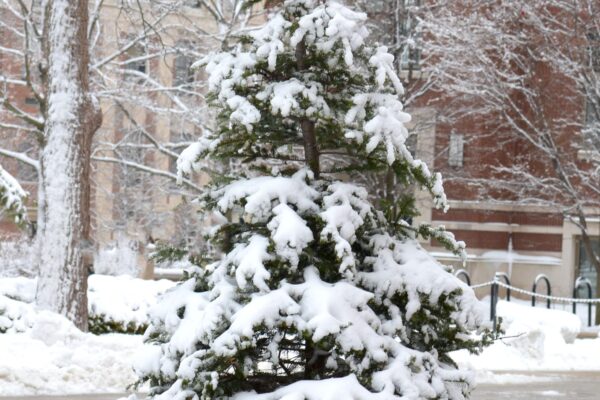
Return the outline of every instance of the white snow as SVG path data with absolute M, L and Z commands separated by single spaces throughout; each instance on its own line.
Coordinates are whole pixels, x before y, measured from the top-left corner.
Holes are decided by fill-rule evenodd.
M 17 240 L 0 240 L 0 277 L 32 276 L 37 273 L 37 269 L 34 249 L 35 245 L 32 241 L 22 238 Z
M 62 316 L 45 311 L 41 311 L 31 318 L 31 328 L 24 333 L 10 333 L 0 334 L 0 396 L 15 396 L 32 395 L 123 392 L 137 379 L 129 362 L 142 343 L 142 336 L 113 334 L 98 336 L 81 332 Z
M 291 208 L 286 204 L 280 204 L 272 209 L 276 217 L 271 220 L 267 226 L 271 232 L 271 237 L 277 248 L 275 251 L 290 262 L 292 268 L 297 268 L 299 260 L 299 255 L 302 251 L 314 238 L 311 230 L 307 226 L 306 222 Z
M 254 221 L 263 221 L 272 214 L 272 202 L 276 201 L 281 204 L 294 205 L 299 212 L 319 209 L 313 200 L 319 195 L 315 190 L 307 184 L 306 177 L 312 175 L 309 171 L 301 170 L 290 178 L 282 177 L 261 177 L 244 180 L 239 180 L 211 194 L 211 197 L 219 198 L 218 205 L 221 212 L 225 213 L 232 209 L 244 199 L 246 203 L 244 207 L 245 213 Z
M 477 370 L 481 372 L 486 371 L 600 371 L 600 339 L 575 339 L 576 335 L 581 329 L 581 322 L 578 317 L 565 311 L 537 308 L 500 301 L 498 305 L 498 314 L 506 321 L 502 324 L 506 330 L 505 338 L 498 340 L 479 355 L 470 355 L 463 351 L 456 352 L 452 354 L 453 359 L 460 365 Z
M 22 317 L 15 328 L 0 336 L 0 396 L 18 395 L 123 392 L 136 378 L 130 366 L 134 361 L 138 372 L 143 368 L 154 370 L 159 369 L 160 346 L 143 346 L 141 336 L 112 334 L 98 336 L 82 333 L 63 317 L 45 311 L 37 312 L 31 305 L 0 295 L 0 313 L 13 313 Z M 499 301 L 498 312 L 505 320 L 507 338 L 498 341 L 479 356 L 468 355 L 463 352 L 453 353 L 453 357 L 460 365 L 477 370 L 477 382 L 495 384 L 537 382 L 547 379 L 525 374 L 529 371 L 600 371 L 600 339 L 573 339 L 580 328 L 580 320 L 566 312 L 536 308 Z M 360 327 L 362 323 L 372 324 L 375 320 L 351 305 L 362 304 L 372 296 L 356 288 L 344 289 L 345 283 L 333 285 L 324 283 L 308 270 L 307 284 L 288 286 L 256 299 L 248 309 L 232 315 L 233 324 L 221 339 L 225 350 L 227 341 L 243 338 L 258 321 L 269 324 L 276 323 L 272 318 L 283 313 L 290 316 L 301 314 L 300 320 L 306 322 L 317 337 L 335 333 L 346 347 L 378 346 L 364 335 L 368 326 Z M 152 303 L 159 292 L 173 286 L 173 282 L 155 282 L 123 277 L 95 276 L 90 283 L 92 300 L 112 315 L 133 318 Z M 350 397 L 360 399 L 361 389 L 351 375 L 341 379 L 327 380 L 316 386 L 300 383 L 285 388 L 286 394 L 299 393 L 310 395 L 313 390 L 330 392 L 333 400 L 346 391 Z M 25 301 L 33 299 L 36 281 L 26 278 L 1 278 L 0 293 Z M 208 316 L 202 311 L 208 300 L 203 294 L 193 293 L 193 280 L 179 287 L 186 287 L 191 297 L 181 297 L 181 290 L 174 296 L 167 296 L 167 302 L 176 301 L 181 305 L 187 303 L 186 314 L 196 312 Z M 173 347 L 182 350 L 195 336 L 200 320 L 192 317 L 175 322 L 174 329 L 181 323 L 186 325 L 177 330 L 192 336 L 180 337 L 181 348 L 172 340 Z M 235 399 L 280 399 L 274 394 L 264 395 L 241 394 Z M 167 313 L 180 307 L 162 303 L 158 307 Z M 413 259 L 423 253 L 410 253 L 408 248 L 403 248 L 404 258 Z M 140 310 L 132 313 L 124 310 L 140 304 Z M 308 294 L 306 290 L 322 290 L 322 295 Z M 218 319 L 208 319 L 200 325 L 218 323 Z M 346 299 L 347 309 L 338 307 L 342 298 Z M 304 299 L 299 303 L 292 299 L 301 294 Z M 352 325 L 341 324 L 346 320 L 357 321 Z M 513 371 L 500 374 L 492 371 Z M 347 312 L 359 313 L 348 317 Z M 434 286 L 444 287 L 438 281 Z
M 27 303 L 34 301 L 36 280 L 22 277 L 0 278 L 0 333 L 0 350 L 0 396 L 8 396 L 124 392 L 137 378 L 133 371 L 132 363 L 143 343 L 142 335 L 103 334 L 99 336 L 79 331 L 72 323 L 62 316 L 36 308 L 33 304 Z M 111 276 L 91 275 L 89 281 L 89 299 L 94 315 L 104 314 L 114 321 L 132 321 L 137 324 L 148 324 L 147 310 L 156 303 L 159 295 L 176 284 L 170 281 L 149 281 L 123 276 L 115 277 Z

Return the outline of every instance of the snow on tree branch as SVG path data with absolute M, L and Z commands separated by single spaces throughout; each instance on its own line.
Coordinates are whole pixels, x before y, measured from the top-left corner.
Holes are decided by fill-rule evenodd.
M 16 223 L 21 223 L 27 219 L 25 203 L 24 205 L 27 194 L 21 187 L 16 179 L 0 166 L 0 209 L 5 209 L 11 214 L 12 214 Z

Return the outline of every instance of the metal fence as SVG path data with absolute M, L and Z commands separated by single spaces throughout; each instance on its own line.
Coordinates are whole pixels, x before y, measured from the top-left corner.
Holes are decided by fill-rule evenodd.
M 496 330 L 497 316 L 497 304 L 499 297 L 499 287 L 506 288 L 506 300 L 511 301 L 511 292 L 517 293 L 531 297 L 531 306 L 536 307 L 536 299 L 546 300 L 546 306 L 550 310 L 552 302 L 559 303 L 568 303 L 572 304 L 572 310 L 575 315 L 577 312 L 577 304 L 588 304 L 588 326 L 592 326 L 592 305 L 600 303 L 600 298 L 592 298 L 592 283 L 586 278 L 580 277 L 576 280 L 572 298 L 552 296 L 552 287 L 549 279 L 545 274 L 541 274 L 536 277 L 533 283 L 531 291 L 516 287 L 511 285 L 509 276 L 505 273 L 497 272 L 492 281 L 472 285 L 470 274 L 465 269 L 460 269 L 455 272 L 456 277 L 463 279 L 471 288 L 476 289 L 490 287 L 490 317 Z M 581 287 L 587 287 L 587 298 L 578 298 L 578 292 Z M 546 294 L 536 293 L 542 281 L 546 289 Z

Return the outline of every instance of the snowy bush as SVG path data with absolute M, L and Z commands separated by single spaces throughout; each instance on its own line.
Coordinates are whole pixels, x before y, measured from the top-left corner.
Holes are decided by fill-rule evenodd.
M 138 257 L 139 252 L 138 247 L 138 243 L 123 235 L 119 235 L 118 239 L 115 242 L 100 249 L 94 259 L 94 272 L 98 274 L 109 275 L 118 275 L 127 274 L 133 276 L 137 276 L 139 272 Z
M 137 279 L 126 275 L 115 277 L 94 274 L 90 276 L 88 293 L 89 313 L 89 331 L 96 334 L 111 333 L 118 333 L 141 334 L 145 331 L 149 323 L 148 311 L 156 302 L 159 296 L 167 290 L 175 285 L 172 281 L 162 280 L 158 281 Z
M 0 166 L 0 211 L 6 211 L 13 218 L 15 222 L 19 224 L 25 221 L 27 217 L 26 212 L 25 202 L 27 194 L 22 188 L 16 179 Z
M 450 235 L 401 221 L 394 225 L 371 204 L 366 189 L 340 179 L 351 177 L 353 171 L 390 171 L 408 185 L 414 184 L 430 192 L 436 208 L 447 209 L 440 174 L 431 173 L 422 161 L 414 159 L 404 144 L 408 134 L 404 124 L 410 120 L 399 99 L 404 89 L 393 68 L 393 57 L 384 47 L 374 48 L 366 44 L 365 16 L 332 1 L 289 0 L 262 26 L 243 39 L 233 52 L 216 54 L 202 61 L 209 74 L 209 98 L 218 113 L 216 130 L 180 156 L 180 173 L 190 173 L 199 158 L 238 159 L 245 163 L 238 176 L 218 177 L 201 200 L 207 210 L 217 211 L 229 218 L 215 233 L 212 242 L 221 244 L 222 258 L 210 263 L 198 263 L 186 281 L 164 295 L 151 314 L 151 325 L 145 335 L 149 348 L 134 365 L 142 381 L 151 383 L 150 395 L 158 399 L 361 399 L 465 399 L 472 387 L 470 374 L 457 368 L 447 353 L 461 348 L 476 352 L 490 339 L 484 325 L 488 314 L 471 289 L 454 277 L 419 246 L 415 236 L 442 235 L 458 253 L 465 248 Z
M 31 325 L 31 317 L 34 313 L 33 308 L 30 304 L 25 303 L 0 294 L 0 334 L 10 332 L 17 333 L 26 331 Z
M 149 324 L 148 311 L 156 302 L 159 296 L 176 284 L 174 282 L 163 280 L 157 281 L 137 279 L 125 275 L 116 277 L 93 274 L 88 278 L 89 331 L 96 334 L 111 333 L 118 333 L 139 334 L 143 333 Z M 9 332 L 23 332 L 31 328 L 32 318 L 37 312 L 34 303 L 37 280 L 32 278 L 17 277 L 13 278 L 0 278 L 0 333 Z

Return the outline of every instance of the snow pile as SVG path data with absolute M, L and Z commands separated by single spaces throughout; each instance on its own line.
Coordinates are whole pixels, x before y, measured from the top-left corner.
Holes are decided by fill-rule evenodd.
M 12 299 L 15 300 L 27 303 L 31 303 L 35 300 L 36 279 L 23 277 L 7 277 L 3 278 L 0 278 L 0 294 Z
M 498 371 L 522 371 L 537 370 L 542 371 L 585 370 L 600 370 L 600 339 L 575 339 L 581 328 L 581 322 L 578 317 L 565 311 L 536 308 L 511 302 L 499 301 L 498 306 L 498 315 L 503 318 L 503 326 L 506 331 L 504 337 L 498 340 L 479 355 L 470 355 L 463 351 L 453 353 L 452 358 L 464 367 L 468 367 L 481 371 L 485 370 Z
M 31 327 L 33 315 L 35 314 L 32 306 L 22 302 L 0 294 L 0 334 L 8 332 L 23 332 L 27 330 Z
M 537 341 L 532 338 L 540 337 L 542 343 L 549 341 L 556 342 L 573 343 L 577 335 L 581 331 L 582 325 L 578 316 L 564 311 L 521 305 L 512 302 L 500 301 L 497 306 L 498 315 L 503 318 L 503 323 L 506 327 L 506 332 L 505 336 L 520 336 L 510 340 L 511 344 L 516 347 L 520 346 L 520 341 L 528 341 L 532 344 Z
M 123 392 L 137 379 L 131 370 L 130 361 L 142 342 L 140 336 L 115 334 L 98 336 L 80 331 L 69 321 L 58 315 L 45 311 L 28 315 L 30 328 L 24 333 L 11 332 L 0 335 L 0 396 L 46 395 L 63 394 Z M 3 304 L 3 299 L 0 295 L 0 310 Z

